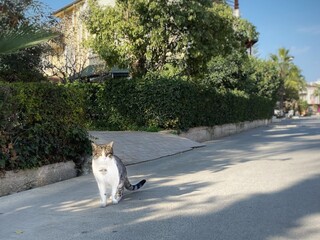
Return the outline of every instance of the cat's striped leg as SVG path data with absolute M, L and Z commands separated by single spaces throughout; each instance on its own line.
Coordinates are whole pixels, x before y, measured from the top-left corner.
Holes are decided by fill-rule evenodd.
M 118 186 L 115 198 L 116 198 L 117 202 L 120 202 L 121 198 L 122 200 L 124 189 L 124 185 L 123 184 L 120 186 Z
M 112 189 L 112 200 L 113 204 L 117 204 L 122 198 L 124 189 L 124 185 L 125 184 L 121 183 L 119 185 L 113 188 Z

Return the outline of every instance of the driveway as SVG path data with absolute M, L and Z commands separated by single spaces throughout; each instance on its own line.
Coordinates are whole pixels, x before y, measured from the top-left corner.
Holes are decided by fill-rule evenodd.
M 128 171 L 131 181 L 134 183 L 143 178 L 147 179 L 146 185 L 138 192 L 127 192 L 122 202 L 117 205 L 110 205 L 105 208 L 99 208 L 99 200 L 97 187 L 92 175 L 77 178 L 36 189 L 0 198 L 0 239 L 22 239 L 26 240 L 49 239 L 72 239 L 83 240 L 130 239 L 134 240 L 151 239 L 187 239 L 256 240 L 295 239 L 299 240 L 320 239 L 320 119 L 304 119 L 303 120 L 285 121 L 277 125 L 263 127 L 215 141 L 207 142 L 205 147 L 199 148 L 176 155 L 129 166 Z M 154 146 L 156 152 L 158 146 Z

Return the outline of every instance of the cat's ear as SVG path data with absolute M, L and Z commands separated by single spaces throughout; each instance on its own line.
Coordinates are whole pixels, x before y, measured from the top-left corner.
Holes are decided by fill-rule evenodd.
M 93 142 L 90 144 L 92 145 L 92 149 L 95 150 L 97 149 L 98 145 Z
M 114 142 L 113 141 L 109 143 L 108 146 L 110 146 L 111 149 L 113 149 L 113 146 Z
M 113 154 L 113 144 L 114 142 L 113 141 L 111 142 L 108 144 L 107 144 L 105 148 L 108 153 Z

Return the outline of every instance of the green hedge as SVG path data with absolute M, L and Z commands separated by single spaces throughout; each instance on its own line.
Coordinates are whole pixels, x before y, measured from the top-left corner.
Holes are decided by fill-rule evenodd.
M 0 145 L 1 149 L 0 156 L 0 171 L 38 167 L 43 165 L 71 160 L 79 163 L 82 156 L 90 151 L 90 143 L 85 126 L 86 122 L 84 108 L 83 93 L 77 89 L 69 88 L 48 83 L 0 83 Z
M 272 116 L 272 110 L 275 102 L 266 98 L 247 94 L 241 91 L 236 90 L 232 91 L 219 92 L 215 89 L 203 85 L 177 78 L 175 79 L 170 79 L 158 77 L 149 77 L 141 79 L 112 79 L 103 84 L 72 84 L 67 87 L 71 88 L 80 89 L 85 93 L 87 117 L 91 129 L 120 130 L 151 129 L 180 129 L 184 130 L 192 127 L 201 126 L 210 126 L 269 118 Z
M 150 76 L 145 78 L 127 79 L 111 79 L 102 84 L 76 83 L 65 85 L 56 85 L 48 83 L 0 83 L 0 171 L 30 168 L 63 161 L 74 160 L 77 164 L 81 164 L 82 156 L 89 153 L 91 149 L 90 142 L 86 129 L 115 130 L 147 130 L 170 129 L 185 130 L 192 127 L 201 126 L 209 126 L 271 118 L 274 104 L 272 100 L 262 97 L 247 94 L 241 91 L 228 91 L 220 92 L 215 89 L 204 84 L 191 82 L 178 78 L 167 78 Z

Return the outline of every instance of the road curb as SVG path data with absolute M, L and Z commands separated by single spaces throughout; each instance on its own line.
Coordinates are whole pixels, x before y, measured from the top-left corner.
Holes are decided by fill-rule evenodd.
M 251 129 L 258 127 L 263 126 L 269 125 L 272 121 L 269 119 L 265 119 L 263 120 L 259 120 L 242 122 L 238 123 L 230 124 L 219 125 L 211 127 L 197 127 L 189 129 L 187 132 L 183 132 L 178 135 L 189 139 L 200 143 L 224 137 L 242 132 Z

